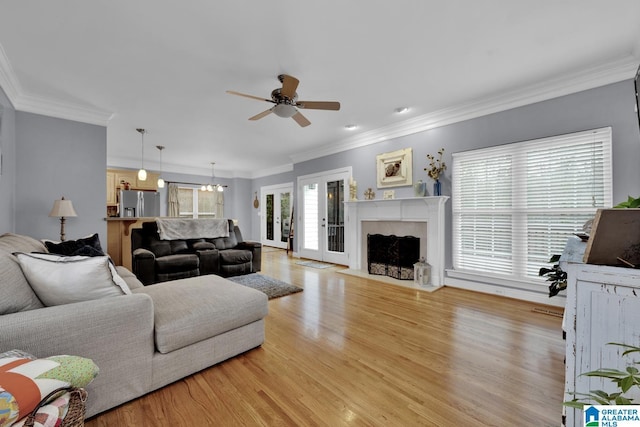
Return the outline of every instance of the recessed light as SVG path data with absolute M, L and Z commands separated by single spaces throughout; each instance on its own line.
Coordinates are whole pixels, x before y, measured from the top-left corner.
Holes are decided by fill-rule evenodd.
M 402 114 L 408 112 L 409 110 L 409 108 L 407 107 L 399 107 L 395 109 L 394 112 L 398 114 Z
M 349 130 L 353 130 L 357 129 L 358 126 L 354 124 L 349 124 L 345 126 L 345 129 Z

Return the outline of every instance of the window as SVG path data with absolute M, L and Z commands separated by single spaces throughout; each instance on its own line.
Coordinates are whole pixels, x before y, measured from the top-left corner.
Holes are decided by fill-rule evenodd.
M 203 191 L 197 188 L 179 187 L 179 216 L 187 218 L 224 218 L 224 212 L 223 206 L 224 204 L 223 193 L 215 191 Z
M 485 275 L 500 275 L 512 279 L 543 283 L 538 277 L 539 268 L 545 265 L 553 254 L 561 254 L 568 237 L 582 229 L 583 224 L 593 216 L 597 208 L 603 208 L 612 206 L 611 127 L 454 154 L 452 167 L 453 251 L 453 269 Z

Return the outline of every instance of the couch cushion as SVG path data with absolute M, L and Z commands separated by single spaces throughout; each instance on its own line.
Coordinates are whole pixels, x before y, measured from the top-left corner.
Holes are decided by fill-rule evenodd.
M 130 290 L 143 287 L 144 286 L 132 272 L 125 267 L 121 266 L 116 266 L 115 268 L 120 277 L 125 281 Z
M 229 249 L 227 250 L 220 251 L 220 261 L 222 265 L 227 264 L 238 264 L 251 263 L 252 259 L 252 253 L 248 250 Z
M 175 255 L 169 255 L 157 258 L 156 260 L 157 273 L 169 273 L 197 269 L 199 265 L 199 260 L 196 254 L 177 254 Z
M 171 253 L 174 254 L 189 253 L 190 251 L 186 241 L 184 240 L 172 240 L 170 241 Z
M 52 306 L 122 295 L 131 293 L 125 281 L 119 277 L 110 262 L 108 256 L 94 257 L 73 256 L 69 257 L 54 254 L 15 253 L 26 278 L 34 291 L 45 305 Z
M 155 338 L 157 350 L 161 353 L 167 353 L 251 323 L 265 317 L 268 311 L 267 296 L 261 292 L 235 283 L 215 275 L 201 276 L 161 283 L 133 290 L 134 293 L 145 293 L 152 298 L 154 306 Z
M 156 257 L 162 257 L 166 256 L 171 255 L 171 248 L 170 241 L 154 239 L 151 239 L 149 245 L 149 249 L 154 253 Z
M 29 310 L 44 307 L 30 286 L 23 273 L 17 260 L 12 254 L 14 251 L 31 252 L 46 252 L 45 246 L 37 240 L 30 237 L 7 233 L 0 236 L 0 315 Z
M 228 226 L 229 228 L 229 237 L 223 237 L 212 239 L 211 241 L 216 247 L 216 248 L 220 250 L 233 248 L 238 245 L 238 241 L 235 232 L 236 228 L 233 222 L 233 220 L 229 220 Z

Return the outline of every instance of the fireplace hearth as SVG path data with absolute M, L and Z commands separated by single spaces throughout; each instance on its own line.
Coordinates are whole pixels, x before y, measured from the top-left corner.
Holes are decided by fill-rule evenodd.
M 414 264 L 420 259 L 420 238 L 413 236 L 404 236 L 373 234 L 367 234 L 367 265 L 369 274 L 389 276 L 401 280 L 414 280 Z

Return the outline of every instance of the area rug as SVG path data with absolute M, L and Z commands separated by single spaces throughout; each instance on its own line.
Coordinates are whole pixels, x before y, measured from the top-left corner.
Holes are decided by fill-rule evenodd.
M 236 283 L 259 290 L 267 295 L 268 299 L 272 299 L 303 291 L 303 288 L 298 287 L 270 277 L 257 273 L 252 273 L 250 274 L 230 277 L 227 279 Z
M 331 264 L 313 261 L 297 261 L 296 264 L 299 265 L 315 268 L 322 269 L 333 267 L 336 265 L 332 264 Z

